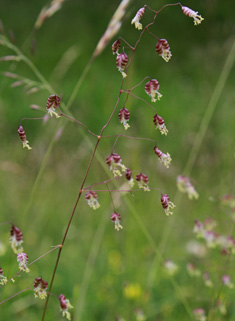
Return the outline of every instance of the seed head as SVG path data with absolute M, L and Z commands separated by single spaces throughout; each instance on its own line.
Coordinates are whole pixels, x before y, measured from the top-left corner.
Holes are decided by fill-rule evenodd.
M 196 321 L 206 321 L 207 319 L 205 315 L 205 310 L 201 308 L 198 308 L 193 311 L 195 318 Z
M 116 61 L 116 65 L 118 69 L 121 73 L 124 79 L 127 75 L 124 71 L 124 70 L 126 66 L 128 61 L 128 57 L 124 51 L 122 53 L 117 55 Z
M 157 80 L 155 79 L 151 79 L 150 81 L 146 83 L 145 88 L 145 92 L 151 97 L 151 101 L 154 102 L 158 101 L 156 100 L 158 99 L 159 101 L 162 96 L 158 91 L 160 86 Z M 155 99 L 155 97 L 157 94 L 157 99 Z
M 115 229 L 118 231 L 121 229 L 123 229 L 122 225 L 120 223 L 121 219 L 121 215 L 119 213 L 115 212 L 114 211 L 111 215 L 111 220 L 113 221 L 115 225 Z
M 231 281 L 231 279 L 229 275 L 223 275 L 222 278 L 222 283 L 231 289 L 235 288 L 234 287 L 234 285 Z
M 3 270 L 0 266 L 0 285 L 5 285 L 7 282 L 7 277 L 6 277 L 2 274 L 4 274 L 3 271 Z
M 127 180 L 128 180 L 128 182 L 131 188 L 134 186 L 134 179 L 132 177 L 132 171 L 128 168 L 127 167 L 125 175 Z
M 62 313 L 62 315 L 66 317 L 69 320 L 71 320 L 71 315 L 69 311 L 68 310 L 74 307 L 70 304 L 70 303 L 68 299 L 67 300 L 64 294 L 61 294 L 59 297 L 60 305 L 60 309 Z
M 97 196 L 96 192 L 92 191 L 88 191 L 90 192 L 86 193 L 85 197 L 89 206 L 95 210 L 99 208 L 100 206 L 100 205 L 98 201 L 98 194 Z
M 143 16 L 145 12 L 145 8 L 143 6 L 141 9 L 140 8 L 133 19 L 132 18 L 131 24 L 135 24 L 135 28 L 139 30 L 143 29 L 142 28 L 142 24 L 139 22 Z
M 157 130 L 158 128 L 160 132 L 163 136 L 163 134 L 166 135 L 167 135 L 168 131 L 165 125 L 165 122 L 163 118 L 157 114 L 156 113 L 153 117 L 153 121 L 156 127 Z
M 26 253 L 22 252 L 23 253 L 18 253 L 17 256 L 17 262 L 19 263 L 19 267 L 20 271 L 25 271 L 26 273 L 30 272 L 29 268 L 27 267 L 28 263 L 28 257 Z
M 120 40 L 118 38 L 112 45 L 112 50 L 113 54 L 117 54 L 118 56 L 118 52 L 120 48 L 121 44 Z
M 167 62 L 169 61 L 172 55 L 171 53 L 169 44 L 167 40 L 165 39 L 159 39 L 155 47 L 157 53 Z
M 186 267 L 187 273 L 188 271 L 189 276 L 193 277 L 197 277 L 201 276 L 201 271 L 198 269 L 196 267 L 193 263 L 187 263 Z
M 26 138 L 26 135 L 24 129 L 22 125 L 20 125 L 20 127 L 18 129 L 18 134 L 23 143 L 23 148 L 28 148 L 26 149 L 30 150 L 33 149 L 29 146 L 28 142 L 29 143 Z
M 130 126 L 127 122 L 128 122 L 130 117 L 130 113 L 129 110 L 124 107 L 119 111 L 119 119 L 121 123 L 124 127 L 126 131 Z
M 149 181 L 148 176 L 142 173 L 136 175 L 136 180 L 140 189 L 143 189 L 145 191 L 150 191 L 148 184 Z
M 177 264 L 172 261 L 173 260 L 168 259 L 166 261 L 165 259 L 164 265 L 165 271 L 168 275 L 173 276 L 177 273 L 178 269 L 179 269 Z
M 192 200 L 193 198 L 198 199 L 199 196 L 194 187 L 191 183 L 189 178 L 181 175 L 180 174 L 177 178 L 177 186 L 180 191 L 184 193 L 187 193 L 188 197 L 188 198 Z
M 175 204 L 172 202 L 170 200 L 169 196 L 166 194 L 161 194 L 161 203 L 166 215 L 169 216 L 169 215 L 173 215 L 173 212 L 171 212 L 171 209 L 175 208 Z
M 48 282 L 44 281 L 41 277 L 39 277 L 34 280 L 34 294 L 35 298 L 39 297 L 41 299 L 45 299 L 47 295 L 46 291 L 48 287 Z
M 55 94 L 56 95 L 50 95 L 48 98 L 46 107 L 50 116 L 56 116 L 54 117 L 58 118 L 60 117 L 55 110 L 60 106 L 61 99 L 60 98 L 60 97 Z
M 23 250 L 22 244 L 23 242 L 23 235 L 20 229 L 13 225 L 12 226 L 10 232 L 10 236 L 11 234 L 9 241 L 11 245 L 11 247 L 14 253 L 21 253 Z
M 155 154 L 158 156 L 160 162 L 164 164 L 166 168 L 169 168 L 169 166 L 171 162 L 171 160 L 172 160 L 170 155 L 169 153 L 165 154 L 159 149 L 155 146 L 154 149 Z
M 106 158 L 106 164 L 109 166 L 110 170 L 114 175 L 115 176 L 122 176 L 120 170 L 120 168 L 122 172 L 125 172 L 126 170 L 126 166 L 121 163 L 122 161 L 121 156 L 115 153 L 112 153 L 111 155 Z
M 203 18 L 199 15 L 198 16 L 198 12 L 196 12 L 189 8 L 184 6 L 180 7 L 182 8 L 182 11 L 185 15 L 194 19 L 194 25 L 198 25 L 205 19 Z

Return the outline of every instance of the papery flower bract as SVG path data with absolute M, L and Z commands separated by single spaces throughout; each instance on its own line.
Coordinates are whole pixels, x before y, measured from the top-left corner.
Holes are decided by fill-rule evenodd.
M 178 270 L 178 265 L 177 265 L 171 260 L 167 259 L 166 261 L 165 259 L 164 265 L 165 271 L 168 275 L 172 276 L 176 274 Z
M 116 61 L 116 65 L 118 69 L 121 73 L 124 79 L 127 75 L 124 71 L 124 70 L 126 66 L 128 61 L 128 57 L 126 53 L 123 51 L 122 53 L 117 55 Z
M 6 277 L 2 274 L 4 274 L 3 271 L 3 270 L 0 266 L 0 285 L 5 285 L 7 282 L 7 277 Z
M 41 299 L 45 299 L 47 295 L 46 291 L 48 287 L 48 282 L 44 281 L 41 277 L 39 277 L 34 280 L 34 294 L 35 298 L 39 297 Z
M 122 225 L 120 223 L 121 219 L 121 215 L 119 213 L 115 212 L 114 211 L 111 215 L 111 220 L 113 221 L 115 225 L 115 229 L 118 231 L 121 229 L 123 229 Z
M 115 153 L 112 153 L 111 155 L 106 158 L 106 164 L 109 166 L 110 170 L 114 175 L 115 176 L 122 176 L 122 175 L 119 169 L 124 172 L 126 171 L 126 166 L 121 163 L 122 161 L 121 156 Z
M 187 193 L 188 197 L 188 198 L 192 200 L 193 198 L 198 199 L 199 196 L 195 189 L 191 183 L 188 177 L 182 176 L 184 175 L 179 175 L 177 178 L 177 186 L 180 191 L 184 193 Z
M 231 281 L 231 279 L 229 275 L 223 275 L 222 278 L 222 283 L 228 287 L 228 288 L 233 289 L 234 287 L 234 285 Z
M 159 149 L 155 146 L 154 149 L 155 154 L 157 155 L 160 162 L 164 164 L 166 168 L 169 168 L 169 166 L 172 160 L 170 155 L 169 153 L 165 154 Z
M 130 114 L 129 110 L 124 107 L 119 111 L 119 119 L 121 123 L 124 127 L 126 131 L 130 126 L 128 123 L 128 122 L 130 118 Z
M 158 128 L 160 132 L 163 136 L 163 134 L 166 135 L 167 135 L 168 131 L 165 125 L 165 122 L 163 118 L 157 114 L 156 113 L 153 117 L 153 121 L 156 127 L 157 130 Z
M 131 24 L 135 24 L 135 28 L 139 30 L 143 29 L 142 28 L 142 24 L 139 22 L 142 17 L 143 16 L 145 12 L 145 8 L 143 6 L 141 9 L 140 8 L 133 19 L 132 18 Z
M 151 101 L 154 102 L 158 101 L 156 100 L 158 99 L 159 101 L 162 96 L 158 91 L 160 86 L 157 80 L 155 79 L 151 79 L 150 81 L 146 83 L 145 88 L 145 92 L 151 97 Z M 155 97 L 157 94 L 157 99 L 155 99 Z
M 58 118 L 60 117 L 55 110 L 59 107 L 60 103 L 61 100 L 59 96 L 55 94 L 56 95 L 50 95 L 48 98 L 46 107 L 50 116 L 56 116 L 54 117 Z
M 145 191 L 150 191 L 150 189 L 148 185 L 149 180 L 147 175 L 146 175 L 142 173 L 136 175 L 136 180 L 138 184 L 138 186 L 139 188 L 144 190 Z
M 118 56 L 118 52 L 120 48 L 121 44 L 120 40 L 118 38 L 112 45 L 112 50 L 113 54 L 117 54 Z
M 199 277 L 201 275 L 201 271 L 198 269 L 196 267 L 193 263 L 188 263 L 186 266 L 187 271 L 190 276 L 193 277 Z
M 170 200 L 169 196 L 166 194 L 161 194 L 161 203 L 166 215 L 168 216 L 169 215 L 173 215 L 173 212 L 170 212 L 172 211 L 170 210 L 175 208 L 175 204 L 172 202 Z
M 25 271 L 26 273 L 30 272 L 29 268 L 27 267 L 28 263 L 28 257 L 26 253 L 22 252 L 23 253 L 18 253 L 17 256 L 17 262 L 19 263 L 19 267 L 20 271 Z
M 33 149 L 29 146 L 29 142 L 26 138 L 26 135 L 24 129 L 22 125 L 20 125 L 20 127 L 18 129 L 18 134 L 20 138 L 23 143 L 23 148 L 27 148 L 29 150 Z
M 201 308 L 198 308 L 193 311 L 194 312 L 195 320 L 198 321 L 206 321 L 207 319 L 205 315 L 205 310 Z
M 22 244 L 23 242 L 23 235 L 20 229 L 13 225 L 12 226 L 10 232 L 10 236 L 11 234 L 9 241 L 11 245 L 11 247 L 14 253 L 21 253 L 23 250 Z
M 159 39 L 155 47 L 156 52 L 167 62 L 169 61 L 172 56 L 170 49 L 170 47 L 168 41 L 165 39 Z
M 198 16 L 198 12 L 196 12 L 189 8 L 185 6 L 180 7 L 182 8 L 182 11 L 185 15 L 194 19 L 194 25 L 198 25 L 205 19 L 203 18 L 199 15 Z
M 127 167 L 125 175 L 127 179 L 130 186 L 131 187 L 135 186 L 134 185 L 134 179 L 132 177 L 132 173 L 130 169 L 128 168 Z
M 70 303 L 68 299 L 67 300 L 64 294 L 61 294 L 59 297 L 60 305 L 60 309 L 62 313 L 62 315 L 66 317 L 69 320 L 71 320 L 71 315 L 69 311 L 68 310 L 74 307 L 70 304 Z
M 89 206 L 95 210 L 99 208 L 100 206 L 100 205 L 98 201 L 98 194 L 97 196 L 96 192 L 92 191 L 88 191 L 90 192 L 86 193 L 85 197 Z

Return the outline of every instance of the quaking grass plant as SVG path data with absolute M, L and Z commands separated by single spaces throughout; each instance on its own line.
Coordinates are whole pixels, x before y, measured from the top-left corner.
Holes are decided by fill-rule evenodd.
M 3 29 L 0 39 L 0 44 L 9 49 L 12 53 L 1 58 L 2 61 L 24 62 L 37 77 L 37 81 L 6 71 L 5 76 L 14 79 L 13 87 L 24 85 L 30 94 L 42 90 L 47 90 L 49 94 L 47 101 L 43 102 L 46 114 L 42 117 L 31 118 L 27 117 L 21 119 L 18 130 L 18 134 L 24 148 L 30 151 L 35 146 L 28 141 L 30 134 L 27 130 L 26 121 L 40 120 L 49 123 L 52 117 L 58 120 L 57 135 L 52 139 L 44 160 L 46 162 L 58 133 L 67 121 L 83 127 L 92 136 L 96 139 L 91 155 L 87 162 L 87 167 L 78 192 L 75 203 L 69 218 L 60 244 L 29 263 L 27 254 L 22 245 L 23 241 L 23 230 L 11 222 L 5 223 L 10 225 L 10 244 L 18 264 L 18 273 L 9 277 L 3 262 L 1 262 L 0 275 L 1 286 L 5 287 L 11 282 L 18 281 L 18 276 L 24 273 L 30 273 L 30 266 L 46 255 L 54 251 L 58 251 L 51 279 L 45 281 L 41 275 L 34 278 L 28 287 L 1 302 L 2 304 L 26 291 L 33 291 L 35 298 L 43 299 L 45 303 L 41 320 L 45 320 L 51 296 L 57 299 L 63 316 L 70 320 L 72 305 L 62 289 L 60 293 L 53 293 L 53 287 L 62 252 L 66 250 L 65 243 L 75 213 L 84 214 L 79 212 L 79 202 L 83 196 L 89 205 L 94 211 L 101 207 L 98 198 L 103 193 L 109 193 L 111 206 L 110 215 L 110 220 L 114 225 L 114 229 L 120 233 L 125 227 L 121 220 L 125 213 L 119 213 L 113 199 L 113 193 L 121 193 L 136 194 L 140 191 L 158 193 L 159 197 L 155 196 L 161 204 L 166 216 L 172 216 L 175 206 L 167 192 L 159 186 L 155 187 L 151 185 L 151 180 L 147 174 L 148 168 L 133 169 L 126 155 L 118 155 L 118 144 L 121 138 L 147 143 L 153 151 L 153 157 L 157 157 L 161 165 L 169 168 L 172 160 L 169 152 L 163 151 L 161 147 L 163 141 L 162 137 L 167 136 L 168 130 L 165 124 L 164 115 L 159 115 L 157 105 L 162 96 L 159 81 L 155 78 L 159 75 L 152 75 L 150 69 L 140 83 L 133 83 L 130 88 L 125 87 L 125 82 L 128 77 L 128 71 L 132 63 L 136 49 L 141 46 L 142 36 L 148 33 L 153 38 L 153 54 L 154 52 L 167 63 L 172 57 L 169 43 L 159 35 L 152 32 L 151 28 L 155 23 L 162 11 L 174 7 L 181 10 L 184 15 L 193 19 L 194 25 L 199 25 L 204 19 L 195 11 L 179 3 L 168 4 L 156 10 L 146 5 L 139 9 L 131 22 L 139 33 L 136 40 L 127 41 L 124 37 L 119 37 L 112 43 L 112 51 L 117 68 L 121 75 L 120 86 L 115 105 L 110 112 L 109 118 L 103 125 L 98 134 L 93 132 L 88 126 L 75 118 L 71 112 L 70 108 L 87 73 L 94 60 L 99 56 L 110 41 L 119 31 L 122 19 L 126 12 L 129 1 L 123 0 L 111 20 L 106 31 L 100 40 L 91 58 L 68 101 L 64 103 L 59 94 L 55 91 L 30 60 L 4 34 Z M 127 106 L 130 96 L 140 101 L 151 109 L 153 125 L 161 133 L 157 140 L 147 137 L 140 137 L 124 134 L 105 135 L 106 127 L 118 126 L 112 122 L 117 118 L 126 131 L 131 131 L 132 115 Z M 165 258 L 154 245 L 156 257 L 161 263 L 166 275 L 178 294 L 188 319 L 204 321 L 213 317 L 219 310 L 223 316 L 226 311 L 225 304 L 220 292 L 215 301 L 207 312 L 202 306 L 191 308 L 186 297 L 182 292 L 175 277 L 179 267 L 171 260 Z M 216 225 L 210 219 L 202 223 L 196 220 L 194 231 L 197 237 L 202 238 L 210 248 L 219 246 L 225 255 L 235 254 L 235 240 L 230 236 L 216 234 L 212 230 Z M 86 186 L 87 178 L 94 160 L 99 152 L 100 141 L 115 139 L 110 151 L 105 160 L 107 167 L 113 176 L 100 182 L 94 181 L 91 185 Z M 195 189 L 189 177 L 180 174 L 177 179 L 177 184 L 180 191 L 187 194 L 190 199 L 197 199 L 199 195 Z M 63 1 L 54 0 L 50 5 L 42 10 L 35 24 L 35 30 L 39 29 L 45 20 L 61 8 Z M 209 271 L 200 272 L 196 267 L 194 263 L 188 262 L 186 268 L 190 276 L 204 279 L 206 287 L 213 287 Z M 229 275 L 223 273 L 222 278 L 222 283 L 229 288 L 233 289 L 233 284 Z M 136 310 L 133 314 L 133 320 L 143 320 L 147 319 L 142 310 Z M 152 20 L 142 25 L 146 9 L 152 13 Z M 135 94 L 136 87 L 141 87 L 145 97 L 140 97 Z M 142 227 L 150 243 L 153 242 L 147 230 Z M 41 107 L 33 104 L 32 108 L 41 113 Z M 126 296 L 134 290 L 126 286 Z M 42 177 L 44 165 L 43 164 L 37 180 Z M 200 252 L 201 248 L 197 243 L 197 251 Z M 123 95 L 124 103 L 120 106 Z M 125 158 L 125 166 L 121 159 Z M 123 319 L 117 315 L 117 320 Z

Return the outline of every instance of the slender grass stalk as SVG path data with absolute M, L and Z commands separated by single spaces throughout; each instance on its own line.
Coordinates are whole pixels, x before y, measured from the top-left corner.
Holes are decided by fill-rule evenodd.
M 189 175 L 195 162 L 197 156 L 199 152 L 202 142 L 205 137 L 208 127 L 214 112 L 226 83 L 226 82 L 234 64 L 235 56 L 235 41 L 234 41 L 231 48 L 217 82 L 205 112 L 199 128 L 189 155 L 185 168 L 183 172 L 185 175 Z
M 59 250 L 51 281 L 50 283 L 49 292 L 51 292 L 51 290 L 62 250 L 68 231 L 77 207 L 79 201 L 81 196 L 83 187 L 90 169 L 92 162 L 95 156 L 98 145 L 104 131 L 109 124 L 116 110 L 121 95 L 123 82 L 122 80 L 121 89 L 116 104 L 107 122 L 102 129 L 92 153 L 85 175 L 83 180 L 73 209 Z M 34 185 L 30 199 L 29 204 L 26 208 L 26 212 L 28 211 L 32 203 L 39 181 L 44 170 L 51 151 L 55 142 L 55 134 L 52 139 L 40 169 Z M 135 209 L 132 209 L 132 213 L 149 243 L 153 247 L 155 251 L 156 256 L 158 257 L 158 261 L 162 261 L 162 255 L 155 243 L 153 239 L 147 230 L 140 218 Z M 76 96 L 80 86 L 84 79 L 94 59 L 93 60 L 93 56 L 85 68 L 81 77 L 78 81 L 72 93 L 67 105 L 67 109 L 71 106 Z M 53 91 L 49 84 L 43 76 L 39 73 L 37 69 L 27 57 L 22 56 L 19 51 L 19 55 L 26 63 L 40 80 L 45 84 L 45 86 L 49 92 Z M 193 319 L 192 313 L 190 308 L 185 298 L 181 294 L 180 296 L 183 304 L 191 319 Z M 180 294 L 180 289 L 176 282 L 173 279 L 172 283 L 177 292 Z M 42 320 L 44 320 L 45 315 L 49 298 L 48 295 L 46 302 L 43 314 Z M 135 49 L 141 38 L 144 31 L 144 29 L 136 43 Z M 153 20 L 154 21 L 147 26 L 145 30 L 147 30 L 148 26 L 154 23 L 157 13 Z M 128 65 L 128 67 L 132 59 L 132 55 Z M 132 208 L 131 202 L 128 208 Z M 178 3 L 171 5 L 177 5 Z M 129 203 L 126 201 L 127 205 Z
M 100 221 L 93 238 L 88 257 L 84 271 L 81 284 L 79 293 L 79 297 L 75 306 L 76 306 L 75 312 L 74 315 L 74 321 L 79 321 L 82 317 L 83 310 L 85 302 L 85 299 L 89 284 L 90 280 L 94 267 L 95 263 L 100 247 L 103 236 L 108 222 L 106 218 L 108 214 L 104 211 L 102 217 L 101 215 Z

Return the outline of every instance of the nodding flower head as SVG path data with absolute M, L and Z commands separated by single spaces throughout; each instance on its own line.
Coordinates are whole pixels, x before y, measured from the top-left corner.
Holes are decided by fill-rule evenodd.
M 27 148 L 29 150 L 33 149 L 29 146 L 29 143 L 26 138 L 26 135 L 24 129 L 22 125 L 20 125 L 20 127 L 18 129 L 18 134 L 20 138 L 23 143 L 23 148 Z
M 188 177 L 182 176 L 184 175 L 179 175 L 177 178 L 177 186 L 180 191 L 184 193 L 187 193 L 188 197 L 188 198 L 192 200 L 193 198 L 198 199 L 199 196 L 194 187 L 191 183 Z
M 19 263 L 19 267 L 20 271 L 25 271 L 26 273 L 30 272 L 29 268 L 27 267 L 28 263 L 28 257 L 26 253 L 18 253 L 17 256 L 17 262 Z
M 151 97 L 151 101 L 154 102 L 158 101 L 156 100 L 158 99 L 159 101 L 162 96 L 158 91 L 160 86 L 157 80 L 155 79 L 151 79 L 150 81 L 146 83 L 145 88 L 145 92 Z M 155 97 L 157 94 L 157 99 L 155 99 Z
M 199 15 L 198 16 L 198 12 L 196 12 L 189 8 L 184 6 L 180 7 L 182 8 L 182 11 L 185 15 L 194 19 L 194 25 L 198 25 L 205 19 L 203 18 Z
M 119 213 L 115 212 L 114 211 L 111 215 L 111 220 L 113 221 L 115 225 L 115 229 L 118 231 L 121 229 L 123 229 L 122 225 L 120 223 L 121 219 L 121 215 Z
M 121 163 L 122 161 L 121 156 L 115 153 L 112 153 L 111 155 L 106 158 L 106 164 L 109 166 L 110 170 L 114 175 L 115 176 L 122 176 L 120 170 L 120 168 L 122 172 L 125 172 L 126 170 L 126 166 Z
M 198 238 L 204 238 L 205 228 L 204 229 L 204 224 L 198 220 L 196 218 L 194 228 L 193 227 L 193 232 L 196 236 Z
M 164 164 L 166 168 L 169 168 L 169 166 L 171 162 L 171 160 L 172 160 L 170 155 L 169 153 L 165 154 L 159 149 L 155 146 L 154 149 L 155 154 L 157 155 L 160 162 Z
M 189 262 L 191 263 L 187 263 L 186 267 L 187 273 L 188 271 L 189 276 L 193 277 L 197 277 L 201 276 L 201 271 L 198 269 L 196 267 L 193 263 Z
M 169 215 L 173 215 L 173 212 L 170 211 L 174 208 L 175 208 L 175 204 L 172 202 L 170 200 L 169 196 L 166 194 L 161 194 L 161 203 L 166 215 L 169 216 Z
M 60 102 L 61 100 L 59 96 L 55 94 L 56 95 L 50 95 L 48 98 L 46 107 L 50 116 L 56 116 L 54 117 L 58 118 L 60 117 L 55 110 L 60 106 Z
M 143 189 L 145 191 L 150 191 L 148 184 L 149 181 L 148 176 L 142 173 L 136 175 L 136 180 L 140 189 Z
M 112 45 L 112 50 L 113 54 L 117 54 L 118 56 L 118 52 L 120 48 L 121 44 L 120 40 L 118 38 Z
M 39 277 L 34 280 L 34 294 L 35 298 L 39 297 L 41 299 L 45 299 L 47 295 L 46 291 L 48 287 L 48 282 L 44 281 L 41 277 Z
M 142 24 L 138 21 L 140 21 L 145 12 L 145 8 L 143 6 L 141 9 L 140 8 L 133 19 L 132 18 L 131 24 L 135 24 L 135 28 L 139 30 L 143 29 L 142 28 Z
M 171 260 L 169 259 L 168 259 L 164 261 L 164 267 L 165 273 L 166 273 L 171 276 L 173 276 L 177 273 L 179 268 L 178 265 Z
M 99 208 L 100 206 L 100 205 L 98 201 L 98 194 L 97 196 L 96 192 L 92 191 L 88 191 L 90 192 L 86 193 L 85 197 L 89 206 L 95 210 Z
M 118 69 L 121 73 L 124 79 L 127 75 L 124 71 L 124 70 L 126 66 L 128 61 L 128 57 L 124 51 L 122 53 L 117 55 L 116 61 L 116 65 Z
M 60 305 L 60 309 L 62 313 L 62 315 L 66 317 L 69 320 L 71 320 L 71 315 L 69 311 L 68 310 L 74 307 L 70 304 L 70 303 L 68 299 L 67 300 L 64 294 L 61 294 L 59 297 Z
M 119 111 L 119 119 L 121 123 L 124 127 L 126 131 L 130 126 L 128 123 L 128 122 L 130 118 L 130 114 L 129 110 L 124 107 Z
M 208 272 L 205 272 L 203 275 L 204 282 L 207 287 L 213 287 L 213 283 Z
M 6 277 L 2 274 L 4 274 L 3 271 L 3 270 L 0 266 L 0 285 L 5 285 L 7 282 L 7 277 Z
M 156 113 L 153 117 L 153 121 L 156 127 L 157 130 L 158 128 L 160 132 L 163 136 L 163 134 L 166 135 L 167 135 L 168 131 L 165 125 L 165 122 L 163 118 L 157 114 Z
M 21 253 L 23 250 L 22 244 L 23 242 L 23 235 L 20 229 L 13 225 L 12 226 L 10 232 L 10 236 L 11 234 L 9 241 L 11 245 L 11 247 L 14 253 Z
M 205 315 L 205 310 L 201 308 L 198 308 L 193 311 L 195 318 L 196 321 L 206 321 L 207 319 Z
M 134 186 L 134 179 L 132 177 L 132 171 L 128 168 L 127 167 L 125 175 L 127 180 L 128 180 L 128 182 L 131 188 L 132 187 Z
M 171 53 L 169 44 L 167 40 L 165 39 L 159 39 L 155 47 L 156 52 L 167 62 L 169 61 L 172 55 Z
M 231 279 L 229 275 L 223 275 L 222 278 L 222 283 L 231 289 L 235 288 L 234 287 L 234 285 L 231 281 Z

